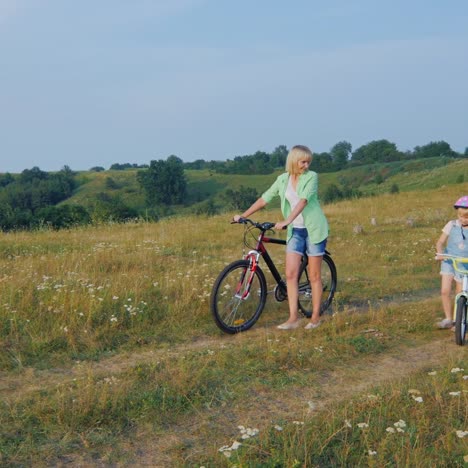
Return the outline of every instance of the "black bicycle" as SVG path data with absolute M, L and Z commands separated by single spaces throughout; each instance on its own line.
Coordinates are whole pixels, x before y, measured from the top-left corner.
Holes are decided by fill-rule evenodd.
M 249 251 L 243 259 L 233 262 L 225 267 L 216 280 L 211 293 L 210 306 L 213 317 L 218 327 L 225 332 L 232 334 L 248 330 L 257 322 L 264 308 L 268 294 L 265 276 L 259 265 L 261 256 L 271 272 L 276 284 L 273 291 L 276 300 L 281 302 L 287 299 L 287 292 L 286 283 L 281 276 L 266 249 L 265 243 L 286 245 L 286 241 L 282 239 L 272 238 L 266 236 L 267 231 L 271 231 L 275 224 L 270 222 L 258 223 L 246 218 L 240 218 L 239 223 L 249 225 L 244 232 L 244 244 L 249 248 L 249 238 L 253 236 L 252 229 L 261 231 L 256 239 L 255 248 Z M 337 274 L 336 267 L 331 257 L 330 252 L 326 251 L 323 257 L 321 273 L 323 288 L 320 313 L 321 316 L 331 305 L 337 286 Z M 299 311 L 306 317 L 310 318 L 312 313 L 311 305 L 312 293 L 307 269 L 308 257 L 303 255 L 299 273 L 299 296 L 298 303 Z

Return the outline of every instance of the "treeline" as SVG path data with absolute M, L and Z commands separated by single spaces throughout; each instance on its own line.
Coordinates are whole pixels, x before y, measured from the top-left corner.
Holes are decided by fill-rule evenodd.
M 60 171 L 55 173 L 46 172 L 37 167 L 25 170 L 17 176 L 9 173 L 0 174 L 0 230 L 6 231 L 47 227 L 57 229 L 66 228 L 103 221 L 123 221 L 139 216 L 138 211 L 129 207 L 117 196 L 102 191 L 96 195 L 92 205 L 87 207 L 76 204 L 68 204 L 62 203 L 71 197 L 78 186 L 77 173 L 66 166 Z
M 369 142 L 353 151 L 351 143 L 344 141 L 338 142 L 328 152 L 314 153 L 313 170 L 319 173 L 340 171 L 344 169 L 368 164 L 401 161 L 424 158 L 441 157 L 457 158 L 468 157 L 468 146 L 462 154 L 454 151 L 446 141 L 431 142 L 422 146 L 417 146 L 411 151 L 401 152 L 394 143 L 384 139 Z M 279 145 L 271 153 L 259 151 L 252 154 L 234 157 L 225 161 L 207 161 L 203 159 L 198 159 L 192 162 L 183 162 L 183 168 L 193 170 L 210 170 L 217 173 L 246 175 L 251 174 L 269 174 L 280 168 L 284 168 L 288 152 L 288 148 L 284 145 Z M 141 165 L 129 163 L 117 164 L 111 165 L 110 170 L 119 170 L 148 168 L 148 165 Z M 105 170 L 101 167 L 95 167 L 90 170 Z
M 24 170 L 21 174 L 14 176 L 8 173 L 0 175 L 0 229 L 5 230 L 31 228 L 45 222 L 54 222 L 59 216 L 62 225 L 81 224 L 89 219 L 89 215 L 84 208 L 72 206 L 55 206 L 60 202 L 70 197 L 77 186 L 75 173 L 66 165 L 61 171 L 54 173 L 45 172 L 36 167 Z
M 340 171 L 344 169 L 368 164 L 390 162 L 424 158 L 441 157 L 457 158 L 468 157 L 468 147 L 462 155 L 453 150 L 446 141 L 431 142 L 423 146 L 416 146 L 413 151 L 399 152 L 396 144 L 384 139 L 370 142 L 353 151 L 351 143 L 344 141 L 339 142 L 332 147 L 329 152 L 314 153 L 313 170 L 320 173 Z M 186 169 L 209 169 L 219 173 L 236 174 L 267 174 L 284 167 L 288 152 L 286 146 L 280 145 L 271 153 L 262 152 L 258 151 L 252 155 L 238 156 L 231 160 L 223 161 L 205 161 L 200 159 L 196 161 L 183 164 Z
M 185 171 L 189 169 L 196 170 L 209 169 L 212 173 L 233 174 L 268 174 L 284 168 L 288 152 L 286 146 L 280 145 L 271 153 L 257 151 L 252 155 L 239 156 L 227 161 L 204 161 L 184 162 L 173 154 L 165 160 L 152 160 L 148 166 L 128 163 L 111 165 L 112 170 L 136 170 L 138 189 L 131 189 L 145 195 L 145 203 L 139 203 L 138 208 L 128 207 L 121 185 L 111 177 L 104 178 L 104 191 L 97 193 L 91 201 L 87 201 L 85 206 L 63 203 L 72 195 L 79 185 L 77 174 L 67 166 L 55 173 L 44 172 L 37 167 L 25 170 L 18 175 L 0 174 L 0 230 L 31 229 L 45 226 L 57 229 L 104 221 L 122 222 L 131 219 L 155 220 L 174 213 L 181 208 L 195 204 L 191 212 L 210 215 L 228 209 L 240 209 L 251 204 L 259 195 L 255 188 L 241 186 L 238 190 L 226 189 L 215 197 L 215 193 L 200 191 L 196 197 L 188 195 L 188 185 Z M 348 168 L 376 163 L 386 163 L 401 161 L 401 167 L 412 164 L 411 160 L 431 158 L 441 161 L 455 158 L 468 157 L 468 147 L 463 154 L 453 151 L 448 143 L 441 141 L 415 147 L 412 151 L 402 152 L 392 143 L 387 140 L 377 140 L 364 145 L 353 151 L 350 142 L 342 141 L 333 146 L 328 153 L 315 153 L 312 167 L 315 172 L 336 172 Z M 368 183 L 379 185 L 392 174 L 386 164 L 382 164 L 373 171 L 369 171 L 363 166 L 361 175 L 354 174 L 351 179 L 344 173 L 337 178 L 338 183 L 325 187 L 322 193 L 322 201 L 326 203 L 347 198 L 357 198 L 362 196 L 360 189 Z M 96 166 L 90 169 L 97 172 L 105 171 L 104 167 Z M 391 191 L 399 191 L 396 185 Z M 395 166 L 394 170 L 403 170 Z

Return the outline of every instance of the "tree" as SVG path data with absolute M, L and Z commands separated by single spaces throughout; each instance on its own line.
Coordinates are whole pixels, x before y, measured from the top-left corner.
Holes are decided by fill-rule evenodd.
M 0 187 L 5 187 L 11 183 L 15 182 L 15 178 L 8 172 L 4 174 L 0 174 Z
M 390 188 L 390 193 L 392 194 L 399 193 L 399 186 L 395 183 L 394 182 Z
M 340 170 L 346 167 L 351 156 L 352 150 L 352 144 L 346 141 L 341 141 L 333 146 L 330 151 L 331 159 L 335 170 Z
M 85 208 L 80 205 L 63 205 L 61 206 L 48 206 L 40 209 L 35 218 L 35 222 L 38 224 L 45 224 L 50 226 L 55 229 L 68 228 L 79 225 L 91 223 L 91 217 Z
M 157 204 L 170 205 L 184 203 L 187 193 L 187 183 L 184 171 L 182 160 L 175 155 L 171 155 L 165 160 L 151 160 L 148 170 L 142 170 L 137 173 L 137 179 L 145 194 L 148 205 Z
M 245 187 L 241 185 L 239 190 L 237 191 L 228 188 L 222 197 L 227 203 L 230 208 L 237 209 L 244 209 L 254 203 L 259 197 L 256 189 L 249 187 Z
M 352 153 L 352 158 L 351 160 L 354 165 L 371 164 L 377 162 L 384 162 L 397 161 L 403 159 L 404 155 L 397 148 L 395 144 L 384 139 L 374 141 L 362 146 Z
M 275 168 L 277 168 L 281 167 L 281 168 L 285 167 L 286 160 L 288 155 L 288 150 L 286 146 L 285 145 L 281 145 L 277 147 L 276 147 L 272 153 L 271 152 L 270 158 L 271 166 Z
M 333 172 L 333 165 L 332 158 L 330 154 L 326 152 L 323 153 L 317 153 L 313 155 L 312 164 L 311 169 L 318 173 L 325 172 Z
M 421 146 L 417 146 L 414 148 L 413 155 L 414 158 L 420 158 L 439 157 L 443 156 L 450 157 L 457 157 L 457 152 L 453 151 L 448 143 L 444 141 L 439 141 L 437 142 L 430 142 L 429 144 Z
M 119 186 L 117 182 L 112 177 L 108 176 L 105 180 L 105 186 L 107 189 L 114 190 L 119 188 Z

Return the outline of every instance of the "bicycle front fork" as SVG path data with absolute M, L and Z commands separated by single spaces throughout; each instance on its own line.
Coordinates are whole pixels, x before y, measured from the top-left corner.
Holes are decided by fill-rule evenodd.
M 466 291 L 464 289 L 463 291 L 457 294 L 454 301 L 453 316 L 453 322 L 456 322 L 456 318 L 457 310 L 458 299 L 463 296 L 465 296 L 467 299 L 467 303 L 468 301 L 468 295 Z

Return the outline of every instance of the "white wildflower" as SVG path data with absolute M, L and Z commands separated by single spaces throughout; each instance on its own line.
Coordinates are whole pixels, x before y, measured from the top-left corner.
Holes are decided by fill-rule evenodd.
M 430 371 L 432 372 L 428 372 L 428 375 L 435 376 L 433 375 L 437 375 L 437 372 L 435 371 Z
M 234 441 L 230 448 L 232 450 L 236 450 L 243 444 L 237 441 Z
M 468 436 L 468 431 L 457 430 L 456 433 L 459 438 L 465 438 L 463 437 Z
M 312 401 L 308 401 L 308 406 L 310 411 L 312 411 L 316 408 L 316 404 Z
M 386 430 L 386 432 L 391 433 L 395 433 L 395 429 L 392 427 L 387 427 Z
M 454 392 L 449 392 L 449 395 L 454 396 L 460 396 L 461 392 L 462 391 L 456 391 Z
M 367 428 L 369 427 L 368 423 L 362 422 L 360 423 L 359 423 L 356 425 L 360 428 Z
M 452 368 L 451 371 L 451 373 L 456 373 L 464 371 L 464 369 L 462 368 L 455 367 L 457 368 Z
M 368 450 L 369 457 L 370 456 L 374 456 L 378 453 L 377 452 L 372 450 Z
M 423 398 L 419 396 L 417 397 L 413 396 L 413 398 L 416 402 L 421 403 L 423 402 Z

